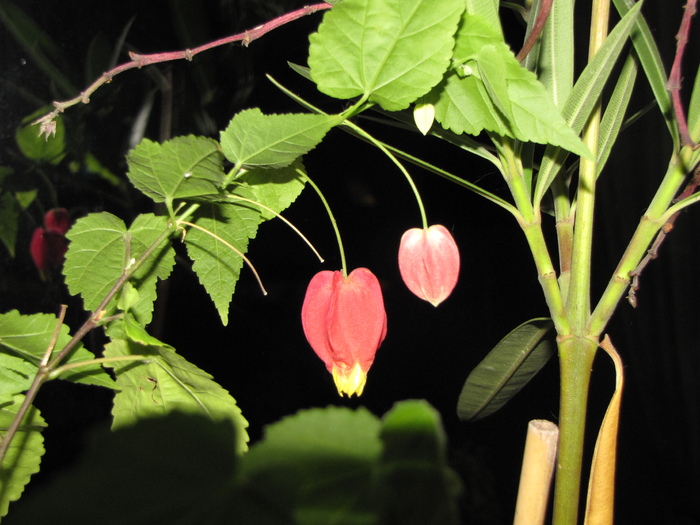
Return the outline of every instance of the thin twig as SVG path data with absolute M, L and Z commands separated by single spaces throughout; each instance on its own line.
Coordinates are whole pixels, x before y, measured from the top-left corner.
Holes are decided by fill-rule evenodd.
M 677 36 L 677 47 L 673 65 L 666 86 L 672 98 L 674 109 L 682 144 L 684 146 L 689 146 L 694 148 L 698 146 L 689 135 L 685 111 L 683 107 L 680 94 L 682 75 L 682 62 L 685 49 L 688 41 L 688 37 L 690 30 L 692 16 L 696 13 L 696 6 L 697 0 L 688 0 Z
M 117 66 L 103 74 L 75 98 L 66 101 L 53 103 L 55 110 L 39 118 L 32 123 L 40 125 L 39 136 L 44 135 L 48 141 L 48 135 L 55 135 L 56 129 L 55 118 L 66 109 L 80 103 L 88 104 L 92 94 L 103 85 L 112 81 L 115 76 L 125 71 L 135 68 L 139 68 L 153 64 L 183 59 L 191 61 L 195 55 L 210 49 L 239 41 L 246 47 L 253 41 L 273 30 L 290 22 L 321 10 L 330 9 L 332 5 L 324 2 L 319 4 L 309 5 L 276 18 L 252 29 L 208 43 L 193 49 L 187 49 L 179 51 L 145 54 L 129 53 L 131 61 Z
M 630 305 L 636 308 L 637 304 L 637 300 L 636 293 L 639 288 L 639 278 L 642 272 L 652 259 L 656 259 L 660 248 L 667 235 L 672 231 L 675 222 L 682 210 L 672 215 L 668 221 L 663 225 L 653 243 L 647 254 L 640 262 L 636 268 L 629 274 L 632 279 L 629 293 L 627 299 Z M 692 195 L 700 184 L 700 167 L 697 168 L 693 177 L 688 183 L 682 192 L 673 202 L 678 202 Z
M 526 41 L 516 57 L 519 62 L 523 61 L 531 50 L 543 30 L 550 13 L 553 1 L 554 0 L 542 0 L 540 7 L 537 13 L 537 17 Z

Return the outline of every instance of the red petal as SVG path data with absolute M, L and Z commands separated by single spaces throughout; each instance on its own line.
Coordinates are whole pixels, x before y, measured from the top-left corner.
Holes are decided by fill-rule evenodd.
M 362 369 L 366 372 L 373 362 L 377 350 L 385 338 L 387 329 L 387 319 L 380 284 L 372 272 L 365 268 L 357 268 L 345 279 L 341 277 L 334 295 L 330 314 L 329 337 L 334 362 L 338 365 L 343 364 L 351 369 L 358 361 Z
M 308 286 L 302 308 L 302 324 L 305 335 L 311 347 L 331 371 L 333 365 L 332 352 L 328 338 L 329 313 L 334 282 L 336 274 L 342 278 L 341 272 L 321 271 L 314 276 Z

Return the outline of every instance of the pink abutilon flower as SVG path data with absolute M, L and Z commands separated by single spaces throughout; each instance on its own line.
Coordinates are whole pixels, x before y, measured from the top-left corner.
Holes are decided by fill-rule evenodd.
M 376 276 L 366 268 L 357 268 L 346 277 L 339 271 L 322 271 L 314 276 L 308 286 L 302 309 L 302 324 L 308 342 L 332 374 L 339 394 L 362 395 L 367 373 L 372 364 L 377 350 L 386 336 L 387 320 L 381 288 Z
M 401 239 L 398 258 L 400 272 L 404 282 L 412 293 L 436 306 L 437 306 L 449 296 L 457 283 L 460 265 L 460 254 L 454 239 L 448 230 L 443 225 L 433 225 L 426 229 L 422 228 L 414 228 L 405 232 Z

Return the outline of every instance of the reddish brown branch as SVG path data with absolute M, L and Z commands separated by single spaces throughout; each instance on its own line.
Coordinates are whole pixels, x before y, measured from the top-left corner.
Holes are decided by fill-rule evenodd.
M 682 76 L 682 63 L 683 57 L 688 40 L 692 17 L 696 12 L 696 4 L 697 0 L 688 0 L 677 36 L 677 46 L 676 53 L 670 75 L 666 87 L 671 95 L 682 144 L 684 146 L 696 147 L 697 146 L 689 134 L 685 112 L 682 103 L 680 95 Z
M 66 109 L 80 103 L 89 104 L 90 96 L 101 86 L 112 81 L 115 76 L 130 69 L 139 68 L 153 64 L 183 59 L 191 61 L 194 56 L 204 51 L 231 43 L 240 41 L 246 47 L 253 41 L 273 30 L 290 22 L 321 10 L 329 9 L 333 6 L 327 2 L 306 6 L 295 11 L 285 14 L 252 29 L 208 43 L 193 49 L 169 52 L 146 54 L 129 53 L 131 61 L 120 65 L 104 73 L 84 91 L 74 98 L 66 101 L 52 103 L 56 109 L 31 123 L 40 125 L 39 135 L 43 135 L 47 138 L 56 132 L 55 117 Z
M 522 62 L 530 51 L 539 37 L 548 19 L 552 6 L 553 0 L 543 0 L 537 13 L 537 17 L 534 23 L 526 41 L 516 57 L 519 62 Z

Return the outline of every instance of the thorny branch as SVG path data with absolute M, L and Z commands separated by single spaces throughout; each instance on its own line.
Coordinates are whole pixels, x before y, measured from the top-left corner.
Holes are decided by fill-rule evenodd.
M 682 75 L 682 62 L 689 35 L 692 17 L 696 12 L 696 6 L 697 0 L 688 0 L 677 36 L 677 47 L 673 65 L 666 86 L 671 95 L 675 113 L 681 138 L 682 145 L 689 146 L 694 148 L 698 146 L 689 135 L 686 117 L 680 95 Z
M 183 59 L 191 61 L 194 56 L 204 51 L 231 43 L 240 41 L 246 47 L 253 41 L 273 30 L 290 22 L 319 11 L 331 8 L 331 4 L 325 2 L 306 6 L 292 12 L 285 14 L 252 29 L 208 43 L 193 49 L 169 52 L 146 54 L 129 53 L 131 60 L 104 73 L 84 91 L 74 98 L 63 102 L 54 102 L 54 110 L 31 123 L 40 125 L 39 136 L 44 135 L 48 141 L 49 135 L 56 135 L 56 125 L 55 118 L 66 109 L 80 103 L 88 104 L 92 94 L 103 85 L 112 81 L 115 76 L 130 69 L 139 68 L 153 64 Z
M 642 272 L 649 262 L 657 257 L 659 249 L 668 234 L 672 231 L 675 222 L 682 210 L 673 215 L 663 226 L 659 232 L 647 254 L 638 265 L 630 274 L 632 280 L 629 293 L 627 299 L 630 305 L 636 308 L 637 304 L 637 300 L 636 293 L 639 288 L 639 278 Z M 683 191 L 674 201 L 674 203 L 682 200 L 692 195 L 700 184 L 700 166 L 695 171 L 693 178 L 688 183 Z

